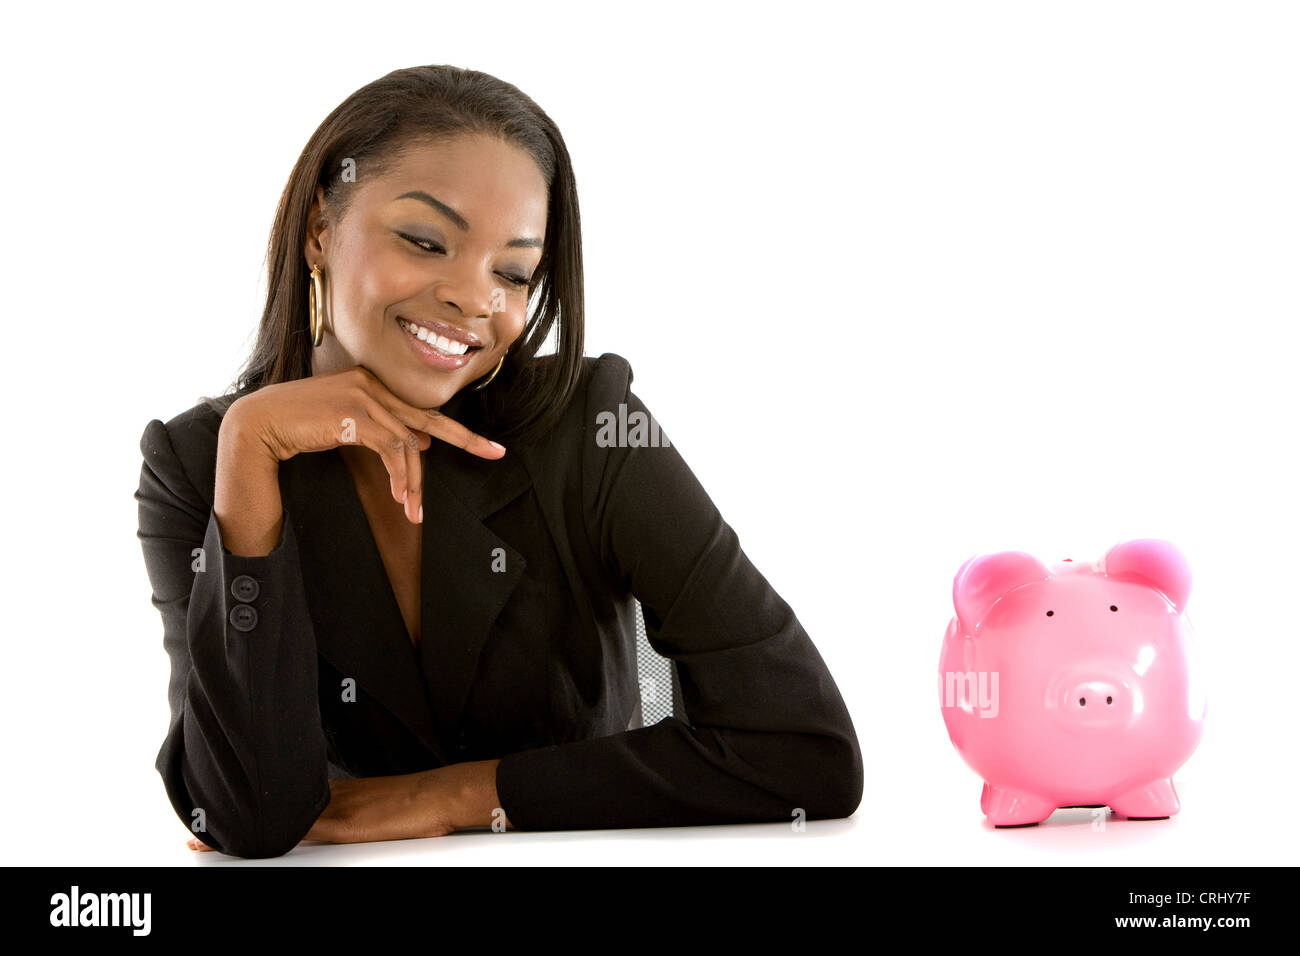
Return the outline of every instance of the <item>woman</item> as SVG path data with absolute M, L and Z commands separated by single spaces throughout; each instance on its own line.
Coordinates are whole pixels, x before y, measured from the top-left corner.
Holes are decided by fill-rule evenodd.
M 551 829 L 665 826 L 849 816 L 860 802 L 864 775 L 855 730 L 832 677 L 792 611 L 747 559 L 732 531 L 630 387 L 633 372 L 621 356 L 584 357 L 580 228 L 574 177 L 562 136 L 544 112 L 512 85 L 475 71 L 430 65 L 392 73 L 352 94 L 312 135 L 283 192 L 270 240 L 268 296 L 255 349 L 233 392 L 143 431 L 139 535 L 171 661 L 171 723 L 156 764 L 175 810 L 196 835 L 190 846 L 251 858 L 283 854 L 303 839 L 350 842 L 442 835 L 464 827 Z M 652 646 L 676 666 L 681 715 L 642 727 L 633 630 L 639 600 Z M 555 353 L 537 354 L 553 330 Z

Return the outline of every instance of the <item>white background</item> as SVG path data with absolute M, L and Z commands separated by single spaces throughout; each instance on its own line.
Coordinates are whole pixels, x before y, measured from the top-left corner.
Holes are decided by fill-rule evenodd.
M 167 661 L 135 530 L 140 432 L 226 387 L 251 346 L 265 288 L 263 253 L 277 197 L 309 133 L 348 93 L 392 69 L 431 62 L 475 67 L 519 85 L 559 123 L 576 166 L 584 232 L 590 355 L 616 351 L 633 363 L 634 386 L 825 657 L 851 710 L 866 760 L 867 789 L 857 815 L 792 833 L 789 825 L 557 834 L 469 834 L 401 844 L 303 847 L 277 862 L 718 862 L 850 863 L 1295 863 L 1289 801 L 1296 789 L 1297 615 L 1296 333 L 1300 242 L 1300 17 L 1289 3 L 656 3 L 638 13 L 599 3 L 386 4 L 218 5 L 209 17 L 171 6 L 88 5 L 10 9 L 3 37 L 5 432 L 1 853 L 4 863 L 249 865 L 190 850 L 152 764 L 167 727 Z M 1037 829 L 992 831 L 978 810 L 979 781 L 946 739 L 934 679 L 956 570 L 968 556 L 1005 549 L 1091 562 L 1120 540 L 1163 536 L 1185 551 L 1195 576 L 1190 606 L 1206 667 L 1211 709 L 1200 749 L 1176 777 L 1184 812 L 1167 822 L 1092 824 L 1088 811 L 1061 811 Z

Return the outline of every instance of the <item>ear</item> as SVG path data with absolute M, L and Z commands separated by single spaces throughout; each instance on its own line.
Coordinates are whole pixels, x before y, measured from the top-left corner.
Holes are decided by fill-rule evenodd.
M 1190 594 L 1191 578 L 1190 569 L 1183 555 L 1173 544 L 1159 539 L 1136 539 L 1116 545 L 1110 549 L 1102 560 L 1099 570 L 1109 577 L 1130 580 L 1151 586 L 1162 593 L 1180 614 L 1185 607 Z
M 329 217 L 323 187 L 318 185 L 308 214 L 303 251 L 309 269 L 312 264 L 323 266 L 328 240 Z
M 962 633 L 973 635 L 976 627 L 985 617 L 995 602 L 1011 591 L 1024 585 L 1046 580 L 1053 577 L 1047 567 L 1035 557 L 1025 552 L 1008 551 L 970 558 L 962 565 L 954 579 L 953 588 L 953 600 Z

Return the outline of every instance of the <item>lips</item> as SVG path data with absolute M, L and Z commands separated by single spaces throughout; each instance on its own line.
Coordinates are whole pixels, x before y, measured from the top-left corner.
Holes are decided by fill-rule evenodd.
M 439 320 L 404 316 L 398 316 L 397 321 L 410 334 L 420 331 L 418 337 L 432 345 L 436 345 L 439 338 L 446 340 L 442 347 L 449 343 L 464 345 L 466 353 L 483 348 L 483 343 L 477 336 L 470 332 Z M 451 354 L 463 354 L 457 349 L 453 349 Z
M 445 372 L 454 372 L 464 368 L 470 364 L 481 347 L 472 348 L 460 341 L 455 341 L 432 332 L 425 326 L 417 326 L 399 318 L 397 322 L 402 339 L 406 342 L 413 355 L 422 363 L 432 369 Z M 425 335 L 425 339 L 420 339 L 419 334 Z

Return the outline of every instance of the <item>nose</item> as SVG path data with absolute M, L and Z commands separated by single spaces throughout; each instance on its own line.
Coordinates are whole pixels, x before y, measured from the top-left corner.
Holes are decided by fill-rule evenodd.
M 1134 695 L 1124 682 L 1100 676 L 1090 676 L 1082 678 L 1077 677 L 1062 682 L 1057 698 L 1057 705 L 1061 717 L 1073 726 L 1084 728 L 1103 728 L 1114 727 L 1128 723 L 1134 715 Z
M 438 289 L 438 296 L 443 303 L 456 309 L 467 318 L 480 316 L 488 318 L 503 310 L 499 300 L 502 292 L 490 282 L 482 282 L 472 275 L 466 275 L 447 278 Z
M 1072 691 L 1072 697 L 1077 698 L 1077 704 L 1081 709 L 1085 709 L 1090 705 L 1094 708 L 1093 713 L 1097 713 L 1101 708 L 1113 708 L 1120 691 L 1113 683 L 1102 680 L 1093 680 L 1075 685 Z

